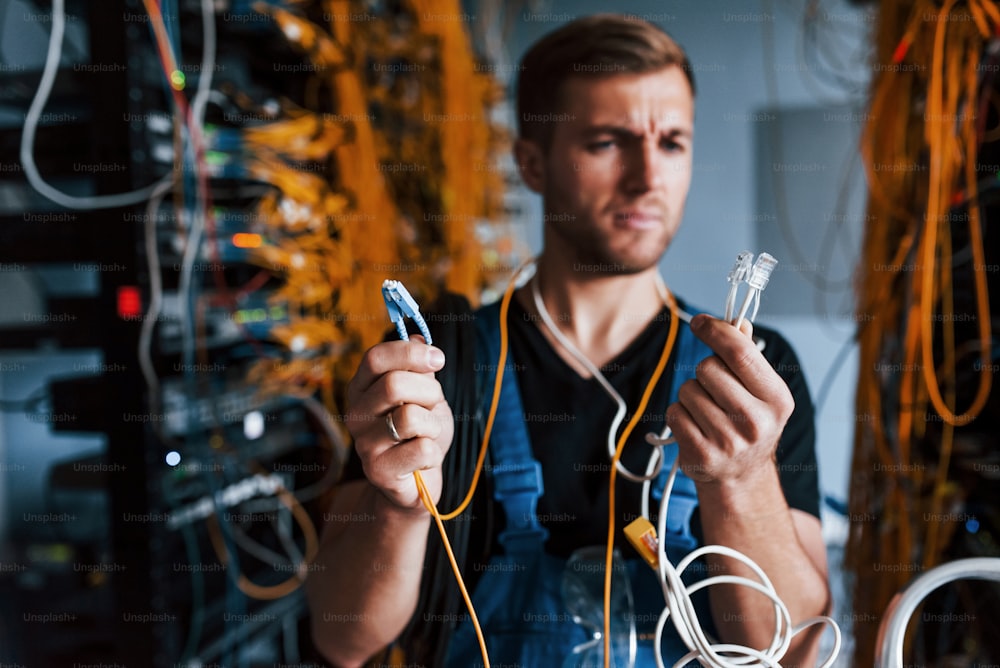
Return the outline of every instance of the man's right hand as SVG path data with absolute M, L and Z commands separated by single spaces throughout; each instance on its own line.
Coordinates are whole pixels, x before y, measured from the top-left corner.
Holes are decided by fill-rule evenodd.
M 451 445 L 454 432 L 454 421 L 451 409 L 445 400 L 441 386 L 433 374 L 445 365 L 444 354 L 440 349 L 427 345 L 419 335 L 408 341 L 395 341 L 378 344 L 367 351 L 358 370 L 347 387 L 347 427 L 354 439 L 355 447 L 369 482 L 401 509 L 423 509 L 412 472 L 419 469 L 432 499 L 436 503 L 441 495 L 443 459 Z M 397 442 L 391 433 L 386 417 L 390 415 L 401 440 Z

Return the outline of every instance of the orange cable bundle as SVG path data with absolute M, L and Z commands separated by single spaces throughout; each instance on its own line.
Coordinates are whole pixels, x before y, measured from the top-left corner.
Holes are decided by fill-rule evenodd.
M 880 619 L 892 595 L 920 571 L 938 563 L 953 528 L 933 520 L 959 499 L 960 489 L 948 479 L 955 431 L 971 423 L 984 407 L 991 391 L 991 332 L 981 223 L 976 198 L 978 71 L 985 45 L 1000 29 L 1000 10 L 989 0 L 902 1 L 887 0 L 881 4 L 870 115 L 862 143 L 870 191 L 863 257 L 859 270 L 860 367 L 856 403 L 858 416 L 850 492 L 850 518 L 865 518 L 851 524 L 847 560 L 855 575 L 854 611 L 856 619 Z M 976 313 L 956 313 L 952 242 L 957 234 L 969 236 Z M 857 666 L 872 661 L 877 624 L 858 624 L 855 629 Z M 973 396 L 958 406 L 960 393 L 971 393 L 956 382 L 959 372 L 975 376 Z M 966 218 L 951 214 L 959 192 L 971 203 Z M 958 339 L 970 340 L 976 354 L 971 358 L 958 356 Z
M 475 234 L 475 225 L 486 209 L 491 190 L 496 192 L 496 183 L 484 184 L 484 178 L 496 173 L 481 167 L 489 164 L 491 144 L 489 124 L 482 119 L 486 109 L 484 102 L 489 93 L 489 80 L 475 71 L 465 24 L 466 17 L 458 0 L 411 0 L 420 31 L 435 38 L 439 46 L 440 84 L 442 93 L 433 108 L 425 112 L 425 118 L 439 137 L 443 171 L 440 188 L 447 255 L 452 261 L 446 286 L 450 290 L 473 295 L 480 286 L 480 261 Z
M 357 347 L 345 360 L 341 368 L 346 375 L 356 368 L 364 348 L 378 341 L 382 336 L 385 326 L 382 318 L 361 319 L 362 314 L 383 312 L 381 285 L 393 266 L 400 264 L 396 230 L 400 215 L 391 192 L 387 190 L 384 176 L 376 149 L 376 131 L 369 119 L 364 76 L 366 43 L 352 31 L 358 28 L 351 21 L 332 21 L 333 38 L 350 52 L 354 67 L 333 72 L 330 78 L 331 103 L 339 115 L 353 120 L 355 130 L 353 142 L 339 148 L 333 156 L 339 185 L 352 196 L 355 210 L 363 214 L 366 219 L 357 224 L 344 225 L 338 230 L 352 260 L 352 276 L 348 283 L 340 287 L 339 294 L 334 306 L 336 312 L 355 315 L 357 319 L 345 323 L 357 340 Z M 330 17 L 351 15 L 351 2 L 327 2 Z
M 318 68 L 339 67 L 345 65 L 345 54 L 343 49 L 322 30 L 319 26 L 292 12 L 264 2 L 258 2 L 253 5 L 254 10 L 261 13 L 270 14 L 275 20 L 287 39 L 301 48 L 309 57 L 312 63 Z

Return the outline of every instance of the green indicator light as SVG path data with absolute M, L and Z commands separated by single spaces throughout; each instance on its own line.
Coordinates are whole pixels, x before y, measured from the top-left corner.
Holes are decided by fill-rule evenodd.
M 226 165 L 229 161 L 229 157 L 226 153 L 217 151 L 205 151 L 205 162 L 210 165 Z

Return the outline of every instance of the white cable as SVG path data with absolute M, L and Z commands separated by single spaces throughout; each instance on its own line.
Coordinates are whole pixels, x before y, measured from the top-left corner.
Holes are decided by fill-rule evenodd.
M 288 556 L 279 554 L 247 535 L 238 524 L 231 523 L 229 528 L 232 532 L 234 542 L 245 551 L 252 556 L 263 563 L 278 564 L 285 566 L 299 562 L 291 561 Z
M 834 647 L 820 668 L 829 668 L 839 654 L 841 642 L 840 630 L 835 621 L 827 616 L 814 617 L 792 627 L 790 614 L 764 571 L 749 558 L 733 549 L 720 545 L 704 546 L 686 555 L 675 568 L 666 557 L 663 539 L 658 541 L 658 560 L 660 580 L 666 605 L 658 620 L 655 637 L 654 654 L 658 668 L 665 668 L 660 650 L 665 623 L 670 617 L 682 641 L 691 651 L 674 664 L 674 668 L 681 668 L 693 659 L 711 668 L 781 668 L 779 661 L 787 651 L 793 637 L 810 626 L 822 623 L 832 626 L 835 634 Z M 705 635 L 691 598 L 695 592 L 717 584 L 734 584 L 748 587 L 770 598 L 774 605 L 776 622 L 771 644 L 763 651 L 735 644 L 713 642 Z M 626 412 L 625 402 L 596 367 L 559 330 L 551 319 L 542 301 L 537 280 L 531 286 L 535 306 L 550 332 L 597 380 L 619 407 L 608 434 L 609 455 L 613 458 L 615 450 L 614 438 Z M 728 575 L 706 578 L 686 588 L 680 576 L 692 562 L 708 554 L 727 556 L 744 564 L 755 573 L 759 581 Z M 659 436 L 647 434 L 646 441 L 654 447 L 644 476 L 634 475 L 618 461 L 618 471 L 628 479 L 643 483 L 642 504 L 643 517 L 649 518 L 649 492 L 652 480 L 658 476 L 663 464 L 662 446 L 675 441 L 666 426 Z M 679 468 L 679 458 L 675 458 L 664 490 L 658 517 L 657 536 L 665 536 L 669 499 Z M 755 317 L 761 292 L 766 283 L 766 275 L 762 285 L 752 285 L 741 309 L 739 319 L 745 318 L 752 302 L 756 302 L 750 320 Z M 735 291 L 731 289 L 727 305 L 728 317 L 732 317 L 731 302 L 735 302 Z M 669 304 L 661 278 L 657 285 L 662 298 Z M 684 320 L 689 321 L 691 316 L 684 312 Z
M 734 316 L 735 303 L 738 289 L 738 284 L 732 284 L 730 288 L 725 305 L 725 311 L 724 318 L 727 322 L 731 322 Z
M 655 632 L 654 656 L 658 668 L 665 668 L 660 649 L 666 621 L 670 618 L 681 640 L 691 651 L 673 665 L 679 668 L 696 659 L 704 666 L 712 668 L 738 668 L 755 667 L 780 668 L 779 662 L 798 633 L 816 624 L 829 624 L 834 630 L 834 647 L 820 668 L 829 668 L 837 658 L 841 644 L 841 634 L 838 626 L 832 618 L 825 616 L 813 617 L 793 627 L 789 612 L 764 571 L 749 558 L 735 550 L 721 545 L 704 546 L 689 553 L 674 567 L 667 558 L 665 551 L 666 520 L 670 495 L 679 470 L 679 456 L 674 461 L 664 489 L 657 519 L 657 549 L 659 578 L 665 601 L 665 607 L 658 620 Z M 735 584 L 748 587 L 763 594 L 772 600 L 775 613 L 775 631 L 768 649 L 760 650 L 735 644 L 711 642 L 705 635 L 691 598 L 695 592 L 717 584 Z M 772 256 L 762 253 L 760 261 L 747 276 L 730 274 L 731 287 L 726 302 L 726 317 L 738 327 L 753 301 L 752 321 L 756 315 L 761 293 L 776 262 Z M 680 576 L 694 560 L 710 554 L 715 554 L 735 559 L 753 571 L 758 580 L 728 575 L 707 578 L 686 587 Z M 751 288 L 744 301 L 737 320 L 732 320 L 737 286 L 745 279 Z M 673 441 L 668 427 L 658 437 L 651 433 L 646 436 L 647 442 L 655 445 Z M 643 487 L 642 506 L 643 517 L 649 518 L 649 481 Z M 740 254 L 734 272 L 746 263 L 744 253 Z M 662 450 L 656 451 L 662 458 Z
M 292 528 L 290 522 L 293 518 L 291 511 L 288 507 L 281 507 L 272 520 L 272 525 L 286 553 L 290 559 L 290 563 L 297 564 L 301 566 L 305 564 L 305 559 L 303 554 L 298 548 L 292 536 Z M 299 568 L 296 574 L 300 579 L 304 579 L 306 572 L 304 568 Z
M 191 107 L 191 123 L 197 134 L 198 144 L 203 143 L 203 128 L 205 108 L 211 96 L 211 89 L 216 61 L 216 40 L 215 15 L 213 0 L 201 0 L 203 31 L 203 51 L 198 83 Z
M 727 280 L 730 284 L 730 289 L 728 293 L 725 305 L 725 320 L 731 322 L 734 316 L 735 304 L 739 287 L 742 283 L 746 281 L 752 269 L 753 255 L 750 251 L 742 251 L 738 255 L 732 269 L 727 276 Z
M 608 456 L 613 460 L 615 456 L 617 434 L 627 411 L 627 407 L 625 401 L 595 365 L 565 337 L 552 320 L 546 309 L 539 290 L 539 282 L 536 277 L 531 283 L 531 290 L 535 306 L 547 328 L 560 344 L 578 360 L 597 381 L 617 405 L 617 410 L 608 432 L 607 441 Z M 648 468 L 645 475 L 633 474 L 619 459 L 616 463 L 616 467 L 619 473 L 628 480 L 635 482 L 643 482 L 657 478 L 662 467 L 662 456 L 656 459 L 657 464 Z
M 144 225 L 145 247 L 148 265 L 150 288 L 150 303 L 140 329 L 138 355 L 141 371 L 146 383 L 149 396 L 150 410 L 159 411 L 160 385 L 152 361 L 151 352 L 153 332 L 162 306 L 163 291 L 157 235 L 157 223 L 160 204 L 163 198 L 172 188 L 172 182 L 162 182 L 157 185 L 147 204 Z
M 682 309 L 680 306 L 673 302 L 666 285 L 661 275 L 656 273 L 655 280 L 656 288 L 663 303 L 669 307 L 673 303 L 672 313 L 674 313 L 679 317 L 681 321 L 689 324 L 693 316 Z
M 747 292 L 738 314 L 734 320 L 732 320 L 733 325 L 739 329 L 741 326 L 748 313 L 749 308 L 754 301 L 759 305 L 759 299 L 760 293 L 756 290 L 752 289 Z M 750 319 L 752 320 L 757 311 L 757 307 L 755 307 Z
M 644 480 L 641 495 L 641 516 L 649 518 L 649 501 L 653 478 L 653 472 L 662 469 L 662 447 L 657 447 L 653 449 L 646 471 L 647 480 Z M 669 432 L 669 426 L 664 430 Z M 650 440 L 647 434 L 647 442 Z
M 315 417 L 330 442 L 330 449 L 334 453 L 334 457 L 323 476 L 318 480 L 298 490 L 289 490 L 300 503 L 311 500 L 328 491 L 335 482 L 341 471 L 341 466 L 348 449 L 348 445 L 345 439 L 334 425 L 334 421 L 325 405 L 311 396 L 286 395 L 302 402 L 303 406 Z
M 659 650 L 666 621 L 670 618 L 684 644 L 693 650 L 673 665 L 679 668 L 694 659 L 711 668 L 780 667 L 779 661 L 787 651 L 793 637 L 810 626 L 821 623 L 829 624 L 834 629 L 834 647 L 820 668 L 830 668 L 839 653 L 842 638 L 835 620 L 825 616 L 814 617 L 792 627 L 789 613 L 764 571 L 745 555 L 721 545 L 704 546 L 691 552 L 674 567 L 665 556 L 665 540 L 658 540 L 658 558 L 660 578 L 666 605 L 658 620 L 655 638 L 655 655 L 658 668 L 664 668 L 663 659 Z M 717 584 L 736 584 L 746 586 L 765 595 L 773 601 L 776 618 L 775 631 L 770 645 L 765 651 L 729 643 L 712 643 L 705 635 L 691 599 L 692 593 Z M 741 562 L 755 573 L 759 581 L 737 576 L 718 576 L 702 580 L 686 588 L 680 576 L 692 562 L 708 554 L 727 556 Z M 665 536 L 668 500 L 679 468 L 679 460 L 675 459 L 664 490 L 663 500 L 657 520 L 657 532 L 660 537 Z M 722 651 L 737 656 L 721 656 Z
M 747 275 L 745 281 L 750 289 L 743 303 L 739 316 L 733 324 L 739 329 L 746 315 L 751 302 L 753 302 L 753 310 L 749 317 L 751 321 L 755 318 L 760 304 L 761 294 L 766 287 L 777 263 L 776 258 L 763 251 L 757 258 Z
M 125 193 L 92 197 L 86 196 L 82 197 L 69 195 L 53 187 L 44 180 L 39 172 L 33 156 L 35 137 L 42 112 L 46 105 L 52 90 L 60 61 L 66 20 L 64 0 L 53 0 L 52 25 L 43 72 L 34 98 L 25 117 L 20 146 L 20 158 L 25 175 L 30 185 L 42 195 L 55 203 L 70 209 L 92 209 L 115 208 L 133 205 L 146 201 L 164 184 L 169 184 L 173 178 L 171 174 L 164 176 L 160 181 L 141 189 Z

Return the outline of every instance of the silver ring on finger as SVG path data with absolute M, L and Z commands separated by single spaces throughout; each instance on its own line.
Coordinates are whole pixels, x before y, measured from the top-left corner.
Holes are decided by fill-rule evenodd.
M 392 414 L 392 410 L 386 414 L 386 418 L 385 422 L 387 427 L 388 432 L 394 443 L 399 443 L 403 440 L 396 428 L 394 424 Z

